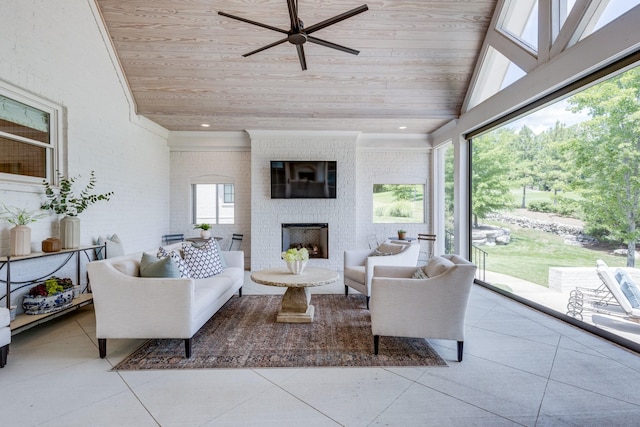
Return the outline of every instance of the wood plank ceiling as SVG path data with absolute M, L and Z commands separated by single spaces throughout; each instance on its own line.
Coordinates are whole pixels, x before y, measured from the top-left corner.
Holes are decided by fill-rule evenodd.
M 290 24 L 286 0 L 96 0 L 136 103 L 137 113 L 173 131 L 310 130 L 360 131 L 367 133 L 429 133 L 458 116 L 482 42 L 496 5 L 496 0 L 298 0 L 299 16 L 307 27 L 364 4 L 368 4 L 368 11 L 315 32 L 316 37 L 361 51 L 358 56 L 308 42 L 304 44 L 308 70 L 302 71 L 294 45 L 287 42 L 247 57 L 241 55 L 283 38 L 283 34 L 219 15 L 219 11 L 287 30 Z

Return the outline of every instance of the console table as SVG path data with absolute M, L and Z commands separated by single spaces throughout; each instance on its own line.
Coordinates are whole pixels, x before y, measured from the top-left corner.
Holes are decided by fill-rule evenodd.
M 54 266 L 49 268 L 50 272 L 46 274 L 27 280 L 23 280 L 12 283 L 22 285 L 18 289 L 29 286 L 32 286 L 49 278 L 75 258 L 76 264 L 76 279 L 75 284 L 80 286 L 81 268 L 81 254 L 84 253 L 88 261 L 92 260 L 88 252 L 102 253 L 106 258 L 106 245 L 92 245 L 71 249 L 65 249 L 55 252 L 36 252 L 23 256 L 10 256 L 0 257 L 0 271 L 6 268 L 6 295 L 0 299 L 6 298 L 6 307 L 11 309 L 11 288 L 12 282 L 11 275 L 11 270 L 14 264 L 45 257 L 60 256 L 62 260 L 57 260 Z M 70 306 L 58 311 L 39 315 L 31 315 L 23 314 L 17 315 L 15 320 L 11 322 L 11 330 L 13 335 L 91 303 L 93 299 L 90 293 L 82 293 L 82 289 L 80 297 L 74 299 Z

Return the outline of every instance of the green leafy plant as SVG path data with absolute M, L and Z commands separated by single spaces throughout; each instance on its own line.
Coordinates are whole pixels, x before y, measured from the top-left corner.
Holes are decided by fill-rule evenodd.
M 67 278 L 59 278 L 54 276 L 48 279 L 43 283 L 37 285 L 33 287 L 29 290 L 29 296 L 51 296 L 64 291 L 73 287 L 72 279 Z
M 398 229 L 400 230 L 397 230 L 398 234 L 405 233 L 406 233 L 406 230 L 402 229 Z
M 282 252 L 281 256 L 284 260 L 288 262 L 295 261 L 303 261 L 309 259 L 309 254 L 307 248 L 296 249 L 298 248 L 291 248 L 286 251 Z
M 13 207 L 8 207 L 5 205 L 3 205 L 3 210 L 0 214 L 0 219 L 8 222 L 14 225 L 26 225 L 35 222 L 39 219 L 45 216 L 45 214 L 41 212 L 37 211 L 29 211 L 25 209 L 21 208 Z
M 46 210 L 52 210 L 57 214 L 63 214 L 69 216 L 77 216 L 85 210 L 91 205 L 102 200 L 108 201 L 113 192 L 109 192 L 104 194 L 90 194 L 95 187 L 96 179 L 94 171 L 92 171 L 87 185 L 77 196 L 73 191 L 73 185 L 79 177 L 66 178 L 59 174 L 60 184 L 58 193 L 55 192 L 47 181 L 42 181 L 45 188 L 45 194 L 49 201 L 41 205 L 41 209 Z
M 208 230 L 211 228 L 211 224 L 204 223 L 202 224 L 198 224 L 194 225 L 194 229 L 197 229 Z

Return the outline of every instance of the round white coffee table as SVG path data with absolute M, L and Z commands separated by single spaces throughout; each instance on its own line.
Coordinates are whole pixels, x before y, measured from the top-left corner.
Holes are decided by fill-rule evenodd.
M 308 323 L 313 322 L 314 312 L 314 306 L 310 304 L 310 294 L 309 287 L 320 286 L 332 283 L 339 280 L 339 274 L 335 271 L 323 268 L 313 267 L 306 267 L 301 274 L 297 275 L 292 274 L 286 267 L 262 270 L 251 274 L 251 279 L 257 283 L 272 286 L 283 287 L 287 288 L 283 296 L 280 310 L 277 316 L 276 322 L 293 323 Z

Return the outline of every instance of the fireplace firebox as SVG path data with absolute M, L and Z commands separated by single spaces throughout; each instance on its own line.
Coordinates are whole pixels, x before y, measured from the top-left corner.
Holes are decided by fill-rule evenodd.
M 329 259 L 328 230 L 328 223 L 291 223 L 289 224 L 281 224 L 282 228 L 282 252 L 292 248 L 307 248 L 310 258 L 323 259 Z

